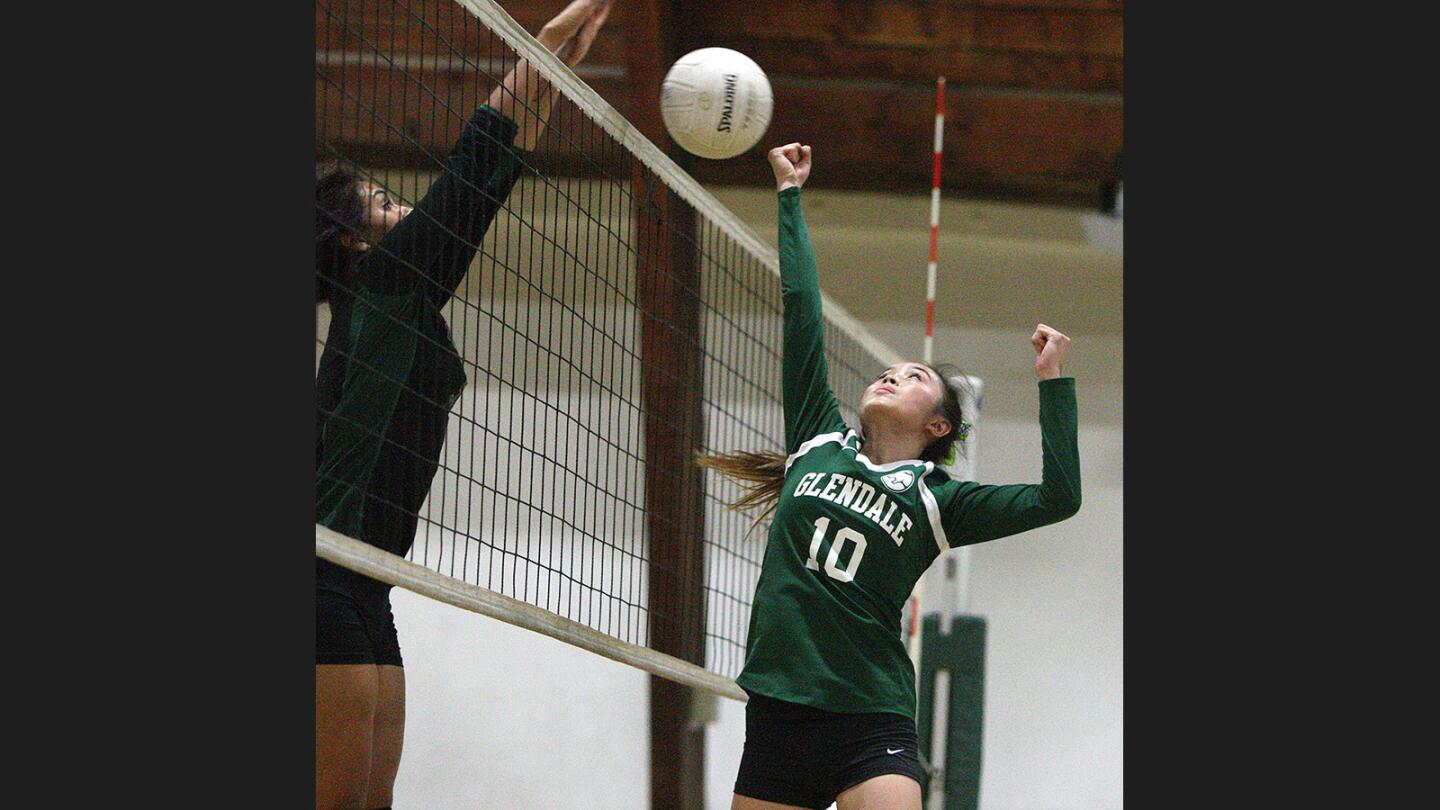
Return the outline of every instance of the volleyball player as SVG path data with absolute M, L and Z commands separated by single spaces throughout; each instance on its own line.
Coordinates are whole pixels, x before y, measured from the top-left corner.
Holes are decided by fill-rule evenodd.
M 1060 376 L 1071 340 L 1041 323 L 1030 338 L 1036 356 L 1043 465 L 1042 484 L 986 485 L 953 479 L 940 468 L 968 428 L 955 385 L 930 365 L 903 361 L 883 370 L 861 396 L 859 432 L 846 427 L 828 383 L 819 282 L 801 207 L 801 190 L 811 170 L 811 147 L 793 143 L 768 152 L 777 183 L 783 302 L 783 400 L 787 455 L 742 452 L 702 458 L 701 463 L 729 474 L 750 490 L 739 503 L 774 511 L 748 631 L 746 663 L 736 681 L 748 693 L 745 742 L 731 809 L 824 808 L 834 801 L 840 810 L 920 810 L 923 775 L 917 753 L 915 672 L 901 640 L 900 612 L 920 576 L 942 551 L 1053 524 L 1076 513 L 1081 503 L 1074 378 Z
M 403 557 L 412 545 L 419 511 L 435 475 L 449 411 L 467 381 L 441 310 L 464 277 L 480 242 L 543 131 L 554 96 L 523 59 L 475 112 L 445 161 L 445 170 L 411 211 L 381 188 L 338 166 L 317 167 L 317 301 L 330 300 L 333 318 L 317 375 L 317 522 Z M 316 808 L 389 808 L 401 755 L 404 726 L 404 671 L 389 601 L 390 586 L 316 558 Z M 572 67 L 583 59 L 609 12 L 610 0 L 575 0 L 542 28 L 536 39 Z

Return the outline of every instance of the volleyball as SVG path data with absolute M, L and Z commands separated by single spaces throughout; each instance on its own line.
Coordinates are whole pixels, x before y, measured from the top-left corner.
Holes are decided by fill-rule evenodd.
M 662 117 L 668 133 L 686 151 L 704 158 L 723 159 L 739 155 L 757 144 L 768 128 L 773 108 L 773 96 L 766 74 L 752 59 L 737 51 L 716 46 L 693 51 L 683 56 L 672 65 L 662 82 L 660 101 Z

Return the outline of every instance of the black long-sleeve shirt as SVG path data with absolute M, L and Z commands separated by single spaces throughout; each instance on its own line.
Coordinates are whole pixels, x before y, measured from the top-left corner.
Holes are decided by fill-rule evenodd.
M 403 556 L 412 546 L 420 509 L 437 469 L 449 413 L 467 380 L 441 309 L 465 276 L 478 245 L 516 182 L 525 153 L 513 144 L 517 126 L 493 108 L 479 107 L 445 161 L 445 170 L 411 212 L 357 261 L 353 293 L 343 292 L 332 301 L 332 322 L 317 376 L 316 520 L 325 526 Z M 322 564 L 318 576 L 340 574 Z

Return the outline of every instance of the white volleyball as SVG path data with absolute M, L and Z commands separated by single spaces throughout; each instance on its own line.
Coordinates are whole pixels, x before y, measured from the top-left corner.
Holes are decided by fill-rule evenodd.
M 668 133 L 685 150 L 700 157 L 722 159 L 739 155 L 757 144 L 768 127 L 773 109 L 773 95 L 765 72 L 750 58 L 733 49 L 710 47 L 693 51 L 680 58 L 672 65 L 662 83 L 660 99 L 662 117 Z

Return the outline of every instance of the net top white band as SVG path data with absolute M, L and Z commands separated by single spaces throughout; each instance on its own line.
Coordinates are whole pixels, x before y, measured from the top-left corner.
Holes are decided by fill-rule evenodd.
M 316 552 L 319 557 L 370 577 L 434 599 L 533 631 L 670 680 L 743 702 L 749 698 L 733 680 L 667 654 L 618 639 L 534 605 L 456 579 L 337 532 L 316 523 Z

